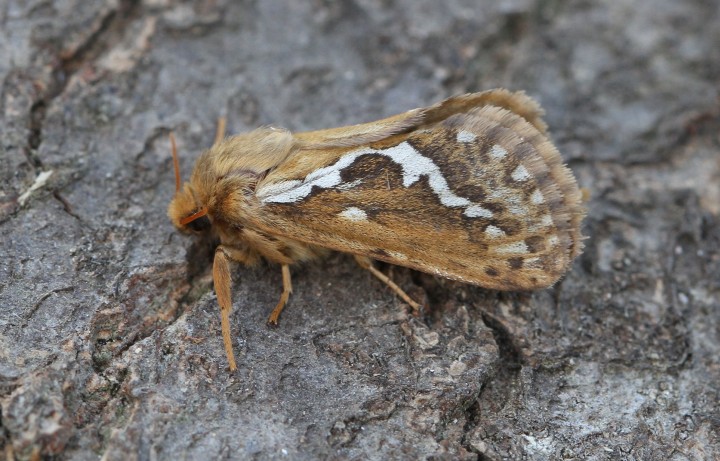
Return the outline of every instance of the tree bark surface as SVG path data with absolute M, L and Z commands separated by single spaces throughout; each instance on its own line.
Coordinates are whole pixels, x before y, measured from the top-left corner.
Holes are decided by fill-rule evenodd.
M 708 460 L 720 457 L 720 13 L 717 2 L 657 0 L 578 1 L 332 1 L 5 0 L 0 12 L 0 458 L 78 460 L 231 459 Z M 414 317 L 394 294 L 346 255 L 334 254 L 320 262 L 292 267 L 294 291 L 276 329 L 264 324 L 282 289 L 280 266 L 233 267 L 233 343 L 239 370 L 228 372 L 211 275 L 212 244 L 183 237 L 174 230 L 165 213 L 175 187 L 167 133 L 176 134 L 185 178 L 199 152 L 212 143 L 217 118 L 225 115 L 231 134 L 270 124 L 297 131 L 364 122 L 434 103 L 452 94 L 495 88 L 524 89 L 543 104 L 554 141 L 588 193 L 585 251 L 559 284 L 533 293 L 495 292 L 385 265 L 379 267 L 415 298 L 428 301 L 429 309 Z

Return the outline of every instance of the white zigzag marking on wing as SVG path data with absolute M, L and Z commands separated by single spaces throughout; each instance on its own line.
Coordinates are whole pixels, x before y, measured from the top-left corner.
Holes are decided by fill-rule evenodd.
M 400 165 L 403 171 L 403 187 L 409 187 L 419 180 L 421 176 L 427 176 L 429 180 L 429 185 L 442 204 L 449 207 L 465 207 L 465 215 L 469 217 L 493 217 L 492 212 L 472 202 L 466 198 L 455 195 L 450 189 L 448 184 L 438 166 L 429 158 L 422 155 L 407 142 L 403 142 L 391 148 L 380 150 L 365 148 L 352 151 L 345 154 L 335 163 L 326 167 L 318 169 L 307 175 L 303 181 L 293 180 L 280 182 L 264 187 L 257 191 L 256 195 L 264 203 L 291 203 L 299 201 L 307 197 L 315 186 L 323 189 L 338 188 L 343 189 L 342 179 L 340 174 L 342 170 L 352 165 L 359 156 L 371 154 L 382 155 L 388 157 L 394 162 Z

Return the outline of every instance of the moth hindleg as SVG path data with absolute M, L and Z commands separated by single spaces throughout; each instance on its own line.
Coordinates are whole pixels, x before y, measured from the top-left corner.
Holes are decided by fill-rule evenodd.
M 280 299 L 278 303 L 271 313 L 267 321 L 268 324 L 273 326 L 277 325 L 279 316 L 286 304 L 292 291 L 291 275 L 288 264 L 282 264 L 283 291 Z
M 422 306 L 415 301 L 387 276 L 373 266 L 373 261 L 366 256 L 354 255 L 356 262 L 363 268 L 368 270 L 373 275 L 388 286 L 391 289 L 416 311 L 419 311 Z

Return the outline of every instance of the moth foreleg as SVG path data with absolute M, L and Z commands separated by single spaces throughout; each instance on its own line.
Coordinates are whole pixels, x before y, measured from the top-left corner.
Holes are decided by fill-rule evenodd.
M 388 286 L 391 289 L 416 311 L 418 311 L 422 306 L 415 301 L 387 276 L 373 266 L 373 262 L 371 259 L 365 256 L 355 255 L 355 259 L 362 268 L 366 269 L 373 275 Z
M 282 264 L 283 291 L 280 299 L 278 303 L 271 313 L 267 321 L 268 325 L 276 326 L 278 321 L 279 316 L 286 304 L 292 291 L 291 275 L 288 264 Z
M 221 245 L 216 248 L 213 267 L 213 274 L 214 286 L 221 312 L 221 323 L 224 345 L 231 372 L 237 368 L 233 352 L 230 331 L 230 323 L 229 318 L 232 307 L 231 292 L 231 280 L 229 266 L 228 257 L 223 246 Z

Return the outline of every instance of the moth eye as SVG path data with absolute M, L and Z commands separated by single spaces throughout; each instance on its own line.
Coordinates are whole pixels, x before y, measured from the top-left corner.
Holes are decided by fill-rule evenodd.
M 204 215 L 187 223 L 187 227 L 193 231 L 197 232 L 201 232 L 206 230 L 210 228 L 211 224 L 209 218 L 205 215 Z

